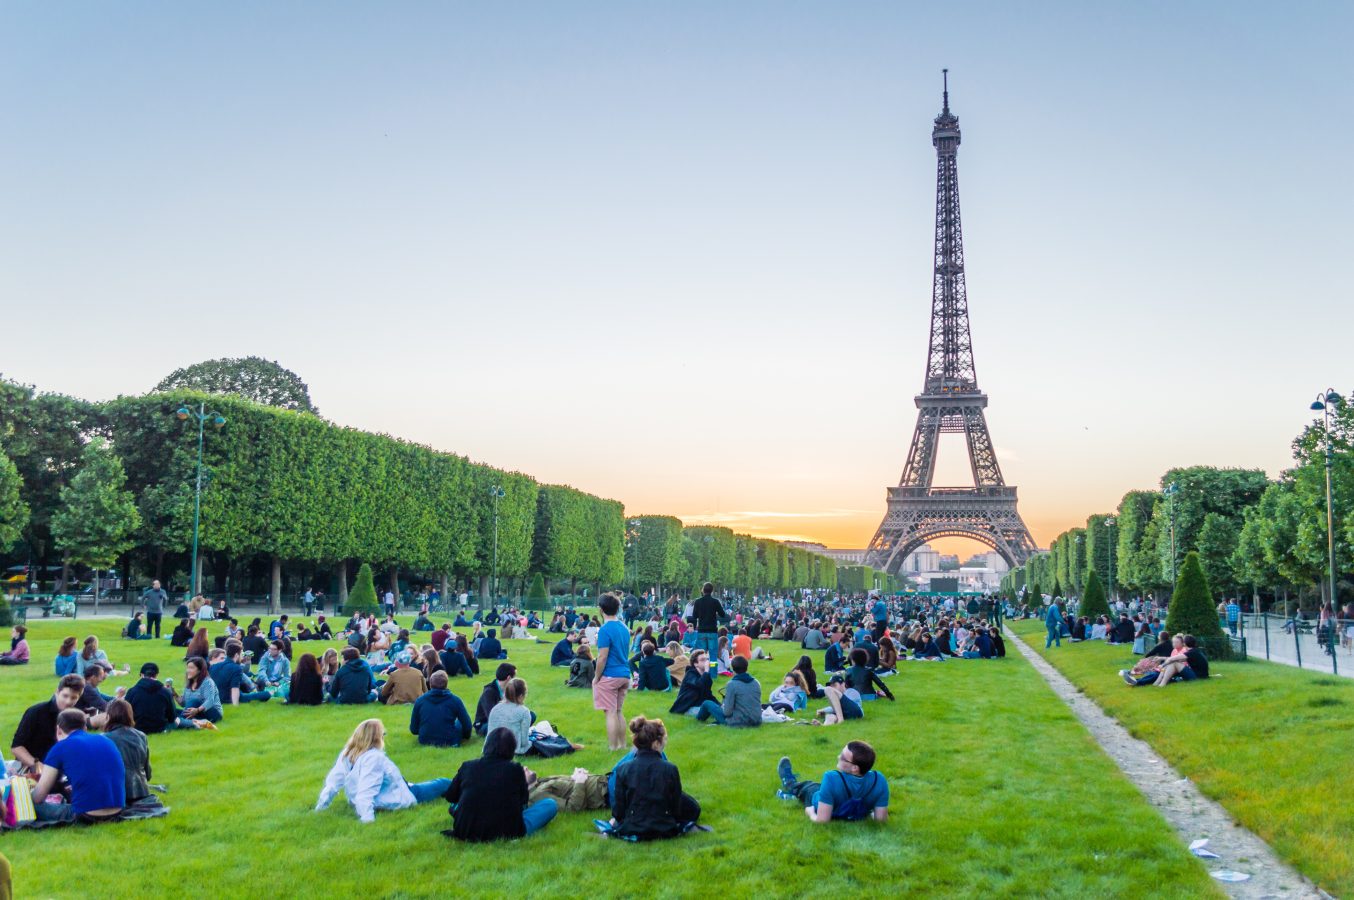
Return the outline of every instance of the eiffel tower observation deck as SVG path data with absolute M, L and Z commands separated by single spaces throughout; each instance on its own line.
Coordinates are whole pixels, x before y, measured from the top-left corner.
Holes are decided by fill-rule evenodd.
M 1017 509 L 1017 488 L 1005 483 L 993 447 L 984 412 L 989 398 L 978 387 L 969 321 L 957 170 L 957 153 L 961 138 L 958 119 L 949 109 L 948 73 L 946 69 L 942 111 L 934 120 L 932 139 L 937 155 L 937 188 L 931 316 L 928 356 L 922 392 L 914 397 L 919 414 L 899 486 L 888 489 L 887 511 L 867 551 L 865 563 L 895 574 L 910 551 L 940 536 L 975 539 L 996 551 L 1013 567 L 1024 563 L 1035 550 L 1035 544 Z M 973 487 L 939 487 L 933 483 L 940 434 L 964 433 L 972 475 Z

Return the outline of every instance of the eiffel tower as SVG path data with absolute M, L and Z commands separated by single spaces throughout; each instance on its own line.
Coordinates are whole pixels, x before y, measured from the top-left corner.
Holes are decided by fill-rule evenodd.
M 937 188 L 933 290 L 929 350 L 923 391 L 914 398 L 919 413 L 907 460 L 898 486 L 888 489 L 887 512 L 869 546 L 865 564 L 896 574 L 909 553 L 931 539 L 946 537 L 968 537 L 994 549 L 1013 567 L 1023 564 L 1035 550 L 1035 544 L 1017 509 L 1017 488 L 1005 484 L 993 448 L 984 413 L 989 398 L 977 386 L 967 304 L 957 174 L 958 118 L 949 111 L 947 69 L 944 73 L 943 110 L 934 121 L 932 138 L 937 154 Z M 937 487 L 932 484 L 940 433 L 965 434 L 974 487 Z

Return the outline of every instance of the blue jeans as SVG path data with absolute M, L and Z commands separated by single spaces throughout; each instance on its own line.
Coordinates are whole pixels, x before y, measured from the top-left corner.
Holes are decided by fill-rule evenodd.
M 1046 649 L 1055 644 L 1060 647 L 1061 643 L 1061 628 L 1054 626 L 1048 626 L 1048 631 L 1045 645 Z
M 407 784 L 417 803 L 422 804 L 441 798 L 451 785 L 451 778 L 438 778 L 427 781 Z
M 705 650 L 711 659 L 715 659 L 718 649 L 718 643 L 719 637 L 717 633 L 697 632 L 691 649 L 701 649 Z
M 256 702 L 265 702 L 271 699 L 271 694 L 266 691 L 261 691 L 249 692 L 241 691 L 239 699 L 241 703 Z
M 552 798 L 546 797 L 529 806 L 523 810 L 523 818 L 527 836 L 531 835 L 545 827 L 556 815 L 558 811 L 557 802 Z
M 703 701 L 701 705 L 688 711 L 688 714 L 696 717 L 698 721 L 705 721 L 710 718 L 714 718 L 716 724 L 722 725 L 726 724 L 726 718 L 721 706 L 712 700 Z

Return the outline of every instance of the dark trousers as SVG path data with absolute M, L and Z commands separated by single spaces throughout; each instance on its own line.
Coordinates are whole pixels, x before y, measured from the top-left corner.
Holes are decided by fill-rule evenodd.
M 146 618 L 146 627 L 145 631 L 148 636 L 153 632 L 156 639 L 161 638 L 161 629 L 162 613 L 157 613 L 153 614 L 147 613 Z
M 820 783 L 812 781 L 799 781 L 787 792 L 792 794 L 798 798 L 802 806 L 807 807 L 813 805 L 813 796 L 820 788 Z
M 676 819 L 683 824 L 698 821 L 701 813 L 701 808 L 698 802 L 692 797 L 686 793 L 682 793 L 677 809 Z

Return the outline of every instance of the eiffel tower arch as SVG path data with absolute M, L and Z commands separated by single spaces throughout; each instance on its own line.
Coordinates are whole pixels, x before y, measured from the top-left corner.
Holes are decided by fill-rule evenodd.
M 1012 568 L 1026 562 L 1036 546 L 1017 509 L 1017 489 L 1004 483 L 984 416 L 988 398 L 977 385 L 967 301 L 957 171 L 957 149 L 961 140 L 957 117 L 949 111 L 947 69 L 941 114 L 934 120 L 933 142 L 937 155 L 937 193 L 935 227 L 933 290 L 928 357 L 923 391 L 914 398 L 919 414 L 899 486 L 888 489 L 886 514 L 870 544 L 865 563 L 896 575 L 908 553 L 930 540 L 945 537 L 963 537 L 979 541 L 1001 555 Z M 972 487 L 937 487 L 933 483 L 940 434 L 963 433 L 974 483 Z

